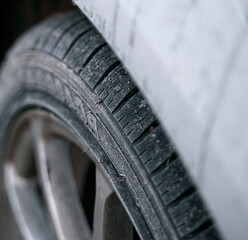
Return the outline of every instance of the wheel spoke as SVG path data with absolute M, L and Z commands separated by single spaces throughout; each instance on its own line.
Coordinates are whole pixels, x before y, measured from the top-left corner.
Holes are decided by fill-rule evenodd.
M 32 153 L 31 142 L 30 129 L 28 124 L 21 125 L 17 124 L 16 129 L 20 127 L 21 131 L 17 131 L 16 135 L 11 136 L 11 147 L 7 151 L 6 162 L 4 170 L 4 178 L 6 189 L 11 206 L 21 232 L 25 239 L 32 240 L 52 239 L 53 234 L 44 217 L 42 203 L 39 198 L 37 188 L 38 190 L 38 184 L 35 175 L 34 165 L 32 159 Z
M 94 215 L 93 238 L 93 240 L 112 240 L 116 239 L 121 240 L 132 240 L 133 231 L 132 224 L 126 212 L 118 198 L 114 192 L 112 188 L 101 172 L 97 168 L 96 173 L 96 194 Z
M 31 141 L 32 142 L 30 131 L 29 124 L 17 124 L 16 128 L 21 128 L 21 131 L 17 131 L 17 135 L 11 136 L 11 148 L 7 150 L 7 157 L 8 161 L 10 161 L 12 165 L 15 165 L 16 170 L 17 174 L 21 177 L 28 178 L 32 177 L 35 175 L 34 171 L 34 167 L 32 153 Z
M 45 123 L 40 120 L 36 119 L 32 121 L 32 127 L 34 138 L 34 146 L 37 163 L 38 173 L 42 183 L 43 190 L 50 214 L 57 236 L 59 240 L 76 239 L 90 239 L 91 235 L 87 221 L 81 206 L 80 200 L 74 177 L 70 159 L 70 146 L 68 142 L 60 138 L 46 134 L 46 130 Z
M 15 168 L 10 164 L 5 167 L 5 182 L 13 210 L 23 236 L 26 238 L 24 239 L 32 240 L 53 239 L 53 233 L 49 227 L 49 226 L 43 217 L 42 204 L 37 194 L 37 183 L 35 179 L 31 180 L 27 180 L 23 178 L 17 173 Z

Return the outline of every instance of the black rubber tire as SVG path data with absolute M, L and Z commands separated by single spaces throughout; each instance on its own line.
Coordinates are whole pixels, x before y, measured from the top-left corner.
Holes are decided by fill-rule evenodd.
M 118 194 L 130 212 L 139 233 L 145 239 L 219 239 L 218 235 L 207 211 L 201 199 L 175 150 L 173 144 L 169 141 L 145 99 L 113 52 L 87 19 L 79 11 L 58 16 L 48 20 L 35 27 L 21 37 L 9 53 L 1 72 L 0 105 L 0 128 L 1 156 L 3 155 L 7 132 L 16 116 L 28 108 L 43 108 L 58 116 L 77 134 L 84 138 L 102 166 L 107 172 L 118 190 Z

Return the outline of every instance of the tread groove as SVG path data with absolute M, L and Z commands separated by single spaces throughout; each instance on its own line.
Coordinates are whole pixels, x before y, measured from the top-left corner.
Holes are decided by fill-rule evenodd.
M 104 47 L 108 44 L 104 43 L 102 44 L 95 49 L 93 51 L 88 57 L 85 61 L 85 62 L 82 67 L 83 68 L 87 67 L 86 66 L 90 61 L 97 53 L 98 52 Z
M 176 152 L 174 152 L 166 159 L 164 159 L 166 160 L 162 163 L 150 173 L 151 175 L 152 176 L 156 175 L 171 163 L 177 159 L 178 157 Z
M 61 36 L 55 41 L 54 46 L 56 47 L 67 33 L 69 32 L 67 31 L 70 31 L 72 27 L 78 27 L 76 26 L 80 24 L 84 21 L 82 20 L 86 21 L 86 19 L 81 19 L 77 20 L 74 24 L 74 22 L 69 26 L 65 29 L 64 30 L 62 35 L 61 33 Z M 54 50 L 56 49 L 55 47 Z
M 197 235 L 213 225 L 212 221 L 210 220 L 208 220 L 205 222 L 195 230 L 191 232 L 184 237 L 182 238 L 186 240 L 187 239 L 192 239 L 192 237 L 197 236 Z
M 68 21 L 70 21 L 77 16 L 75 13 L 71 12 L 66 15 L 65 16 L 65 17 L 61 19 L 57 22 L 53 25 L 55 26 L 50 27 L 46 37 L 45 37 L 43 42 L 42 42 L 40 47 L 43 49 L 49 42 L 50 38 L 50 35 L 51 37 L 53 31 L 58 28 L 58 27 L 63 26 L 63 22 Z M 40 40 L 39 38 L 38 41 Z
M 152 122 L 142 133 L 133 143 L 135 145 L 141 142 L 142 142 L 143 139 L 150 134 L 151 134 L 152 131 L 156 129 L 159 125 L 159 124 L 158 120 L 156 120 Z
M 189 196 L 196 192 L 196 189 L 192 186 L 180 195 L 173 201 L 169 204 L 166 206 L 169 208 L 171 208 L 177 205 L 184 199 Z
M 112 112 L 114 114 L 115 114 L 125 105 L 127 101 L 139 92 L 138 88 L 137 87 L 135 88 L 128 93 L 118 105 Z
M 87 33 L 92 30 L 93 30 L 93 27 L 90 27 L 84 31 L 79 35 L 76 37 L 72 43 L 63 56 L 62 59 L 65 59 L 73 47 L 77 41 L 79 39 Z
M 119 65 L 120 65 L 120 63 L 118 60 L 112 64 L 104 73 L 94 86 L 93 89 L 95 90 L 98 85 L 101 84 L 101 83 L 113 70 L 114 69 Z

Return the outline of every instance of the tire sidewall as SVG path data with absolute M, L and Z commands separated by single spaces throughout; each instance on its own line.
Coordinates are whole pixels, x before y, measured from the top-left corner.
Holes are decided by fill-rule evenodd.
M 0 145 L 1 169 L 3 168 L 4 149 L 8 134 L 16 118 L 26 110 L 34 108 L 43 109 L 58 117 L 83 143 L 107 174 L 115 188 L 120 199 L 132 218 L 140 234 L 145 239 L 163 239 L 166 234 L 170 239 L 174 238 L 172 232 L 166 232 L 173 227 L 168 227 L 170 221 L 164 221 L 165 216 L 163 215 L 152 186 L 151 186 L 144 170 L 139 163 L 140 160 L 122 131 L 119 129 L 118 125 L 99 99 L 84 82 L 81 78 L 74 74 L 73 70 L 68 68 L 66 65 L 46 54 L 39 52 L 29 51 L 8 60 L 1 75 L 0 104 L 0 114 L 5 117 L 0 119 L 0 142 L 4 144 Z M 3 175 L 1 171 L 1 179 L 3 179 Z

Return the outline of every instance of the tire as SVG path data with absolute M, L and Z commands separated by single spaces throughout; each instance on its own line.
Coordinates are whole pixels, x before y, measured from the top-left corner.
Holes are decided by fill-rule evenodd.
M 182 163 L 173 145 L 164 132 L 146 100 L 113 52 L 90 22 L 79 11 L 57 16 L 44 22 L 33 28 L 22 36 L 16 43 L 7 56 L 1 72 L 0 105 L 0 125 L 1 159 L 3 159 L 8 132 L 17 116 L 28 109 L 43 109 L 63 120 L 74 133 L 79 135 L 82 140 L 86 141 L 93 139 L 89 146 L 95 154 L 100 164 L 114 185 L 118 196 L 127 210 L 138 232 L 142 239 L 219 239 L 217 232 L 206 208 Z M 98 153 L 96 149 L 102 149 L 102 155 Z

